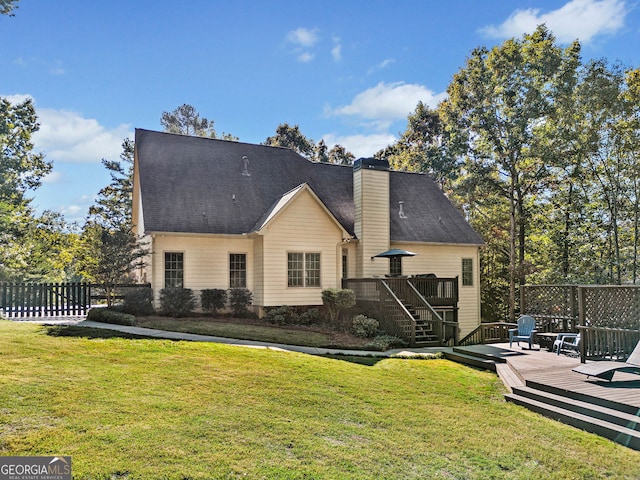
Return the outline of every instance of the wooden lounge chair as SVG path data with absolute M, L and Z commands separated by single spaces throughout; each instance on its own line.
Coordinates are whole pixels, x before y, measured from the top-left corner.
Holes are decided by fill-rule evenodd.
M 640 343 L 639 341 L 631 354 L 625 362 L 609 361 L 597 361 L 585 364 L 582 364 L 572 369 L 575 372 L 587 375 L 589 378 L 591 376 L 611 381 L 616 371 L 636 374 L 640 375 Z
M 535 339 L 535 335 L 537 332 L 535 328 L 535 320 L 533 317 L 526 315 L 522 315 L 517 319 L 518 328 L 513 329 L 509 329 L 509 343 L 511 348 L 513 342 L 516 341 L 519 346 L 519 341 L 526 341 L 531 349 Z

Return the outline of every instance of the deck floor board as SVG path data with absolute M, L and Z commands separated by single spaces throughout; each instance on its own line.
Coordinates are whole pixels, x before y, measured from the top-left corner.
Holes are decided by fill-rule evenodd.
M 574 372 L 571 369 L 580 364 L 579 358 L 550 352 L 545 349 L 535 349 L 521 348 L 515 345 L 511 349 L 507 343 L 481 346 L 483 354 L 493 350 L 498 357 L 507 359 L 509 365 L 517 371 L 521 377 L 528 381 L 536 382 L 548 386 L 627 405 L 640 409 L 640 376 L 621 372 L 616 372 L 611 383 Z

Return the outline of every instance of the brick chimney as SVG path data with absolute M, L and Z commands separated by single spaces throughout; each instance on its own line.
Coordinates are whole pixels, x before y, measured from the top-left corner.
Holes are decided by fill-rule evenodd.
M 354 161 L 353 170 L 355 219 L 355 234 L 359 241 L 357 246 L 356 265 L 356 277 L 361 278 L 369 278 L 375 276 L 382 276 L 389 273 L 389 263 L 387 259 L 379 258 L 372 260 L 372 256 L 390 249 L 390 215 L 389 184 L 389 164 L 387 160 L 371 158 L 362 158 Z

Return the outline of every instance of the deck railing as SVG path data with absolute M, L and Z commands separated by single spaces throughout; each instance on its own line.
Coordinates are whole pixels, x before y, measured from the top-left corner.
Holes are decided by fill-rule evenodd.
M 457 322 L 445 321 L 432 306 L 448 306 L 454 311 L 457 307 L 457 279 L 445 278 L 373 278 L 369 279 L 343 279 L 343 288 L 353 289 L 358 306 L 376 317 L 384 330 L 403 339 L 413 346 L 415 342 L 416 318 L 421 321 L 425 330 L 443 342 L 453 340 L 454 344 L 459 339 L 459 328 Z M 405 304 L 410 305 L 411 313 L 407 308 Z
M 581 359 L 584 364 L 585 359 L 594 360 L 617 360 L 622 361 L 626 360 L 640 340 L 640 330 L 601 327 L 583 326 L 578 327 L 581 337 L 580 348 Z
M 499 343 L 503 343 L 509 340 L 509 334 L 508 330 L 517 327 L 517 324 L 513 323 L 497 322 L 493 322 L 489 323 L 483 323 L 458 342 L 460 346 L 464 346 L 482 344 Z

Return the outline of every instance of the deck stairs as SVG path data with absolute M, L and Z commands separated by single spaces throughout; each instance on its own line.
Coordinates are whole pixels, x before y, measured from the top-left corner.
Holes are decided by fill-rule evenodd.
M 440 346 L 441 344 L 440 340 L 436 332 L 433 331 L 432 324 L 420 318 L 420 316 L 410 303 L 400 298 L 401 302 L 414 319 L 415 321 L 415 342 L 416 346 L 421 347 Z
M 540 381 L 524 378 L 513 365 L 509 363 L 509 356 L 518 355 L 518 352 L 486 345 L 476 345 L 465 347 L 455 347 L 449 352 L 443 353 L 446 359 L 496 372 L 500 377 L 509 391 L 505 396 L 506 401 L 514 403 L 545 416 L 604 437 L 635 450 L 640 450 L 640 409 L 635 406 L 551 385 Z

